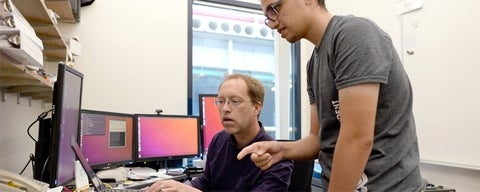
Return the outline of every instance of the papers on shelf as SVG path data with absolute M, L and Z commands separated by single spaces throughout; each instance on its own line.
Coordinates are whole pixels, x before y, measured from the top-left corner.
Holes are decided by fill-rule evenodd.
M 0 50 L 8 55 L 20 63 L 27 65 L 39 66 L 43 66 L 43 54 L 41 46 L 35 43 L 35 40 L 28 35 L 22 31 L 18 30 L 0 30 Z
M 21 14 L 15 6 L 9 1 L 11 0 L 0 0 L 1 3 L 3 7 L 2 8 L 4 13 L 0 14 L 1 16 L 0 20 L 4 20 L 7 22 L 2 22 L 0 25 L 0 29 L 9 29 L 14 28 L 22 31 L 28 35 L 32 37 L 36 37 L 36 43 L 42 45 L 42 44 L 41 40 L 37 37 L 35 32 L 33 28 L 28 22 Z M 2 2 L 10 2 L 10 3 L 5 4 Z M 8 6 L 10 7 L 5 7 L 3 6 Z M 10 10 L 12 11 L 7 11 Z
M 78 37 L 74 37 L 66 40 L 68 47 L 70 51 L 73 56 L 81 56 L 81 45 Z
M 51 19 L 55 26 L 56 25 L 58 24 L 58 21 L 57 21 L 60 17 L 58 14 L 51 9 L 47 9 L 47 13 L 48 13 Z
M 20 13 L 11 2 L 10 0 L 0 0 L 0 44 L 0 50 L 8 55 L 20 63 L 25 65 L 42 66 L 44 61 L 43 54 L 43 46 L 42 42 L 36 35 L 34 30 L 31 26 Z

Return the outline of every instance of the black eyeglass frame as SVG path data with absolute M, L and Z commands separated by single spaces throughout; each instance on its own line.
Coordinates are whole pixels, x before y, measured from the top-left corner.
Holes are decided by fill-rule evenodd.
M 254 102 L 251 100 L 243 100 L 243 98 L 232 98 L 226 99 L 218 98 L 214 100 L 213 104 L 219 108 L 221 108 L 226 104 L 233 107 L 236 107 L 243 103 L 248 102 Z
M 278 0 L 278 1 L 267 7 L 265 17 L 266 17 L 264 21 L 265 25 L 270 26 L 269 23 L 272 22 L 276 22 L 278 19 L 279 15 L 278 6 L 284 1 L 282 0 Z

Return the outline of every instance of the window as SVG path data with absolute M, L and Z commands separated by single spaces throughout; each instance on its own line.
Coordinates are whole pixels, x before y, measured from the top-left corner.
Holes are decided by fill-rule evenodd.
M 189 68 L 190 72 L 189 79 L 190 84 L 189 97 L 191 101 L 189 105 L 189 114 L 198 115 L 198 94 L 216 94 L 218 86 L 222 81 L 225 74 L 229 74 L 234 72 L 252 75 L 263 83 L 266 91 L 264 105 L 260 119 L 268 133 L 275 138 L 290 139 L 300 139 L 300 116 L 292 111 L 301 111 L 293 106 L 299 106 L 300 99 L 295 90 L 299 88 L 295 83 L 300 81 L 298 74 L 297 70 L 291 70 L 298 68 L 299 62 L 289 56 L 290 66 L 280 70 L 275 57 L 276 37 L 274 32 L 264 24 L 265 17 L 261 11 L 260 5 L 236 1 L 192 1 L 191 6 L 190 36 L 191 49 L 189 53 L 190 58 Z M 279 111 L 283 108 L 289 109 L 290 113 L 286 113 L 289 117 L 287 123 L 282 123 L 279 117 L 285 115 Z M 283 97 L 277 92 L 281 90 L 287 90 L 289 94 Z M 280 106 L 281 100 L 289 102 L 290 106 Z M 288 48 L 296 51 L 293 55 L 298 55 L 298 49 L 293 45 Z M 289 78 L 286 83 L 279 82 L 279 78 Z M 289 72 L 278 72 L 285 69 Z M 282 133 L 282 129 L 289 130 Z M 288 74 L 283 77 L 279 74 Z

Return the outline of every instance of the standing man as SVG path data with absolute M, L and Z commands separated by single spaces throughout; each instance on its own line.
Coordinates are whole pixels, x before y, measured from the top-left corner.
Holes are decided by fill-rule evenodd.
M 322 167 L 322 183 L 329 191 L 421 191 L 426 185 L 419 171 L 419 152 L 414 119 L 412 109 L 412 89 L 406 73 L 389 36 L 370 20 L 349 15 L 345 16 L 332 15 L 326 8 L 324 0 L 260 0 L 266 17 L 265 24 L 271 28 L 277 30 L 281 37 L 292 43 L 304 38 L 316 46 L 307 66 L 307 90 L 310 102 L 310 134 L 295 142 L 259 142 L 243 149 L 237 157 L 242 160 L 249 153 L 256 165 L 265 170 L 283 159 L 318 159 Z
M 158 181 L 146 189 L 149 191 L 247 191 L 269 192 L 278 191 L 287 191 L 290 182 L 290 178 L 293 171 L 293 163 L 289 160 L 284 160 L 272 166 L 267 170 L 263 170 L 258 167 L 248 158 L 238 160 L 237 155 L 243 148 L 255 142 L 262 141 L 270 141 L 275 140 L 267 134 L 259 119 L 259 116 L 262 108 L 265 93 L 264 88 L 260 81 L 248 75 L 236 74 L 232 74 L 225 77 L 224 81 L 220 85 L 218 91 L 218 97 L 215 101 L 215 104 L 218 108 L 224 130 L 219 132 L 213 137 L 209 147 L 204 173 L 200 177 L 196 178 L 191 181 L 191 186 L 172 180 Z

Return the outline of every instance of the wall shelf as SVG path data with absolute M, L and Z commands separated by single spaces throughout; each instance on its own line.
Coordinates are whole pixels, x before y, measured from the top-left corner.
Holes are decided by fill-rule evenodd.
M 70 0 L 46 0 L 45 3 L 47 7 L 51 9 L 56 13 L 58 14 L 60 18 L 59 20 L 62 22 L 77 22 L 77 21 L 72 11 L 74 5 L 71 5 Z
M 4 53 L 0 52 L 0 87 L 4 88 L 6 93 L 19 93 L 21 97 L 30 97 L 34 99 L 43 100 L 48 103 L 52 103 L 53 87 L 53 83 L 29 69 L 24 65 L 18 63 L 10 57 Z
M 60 22 L 75 22 L 75 18 L 70 4 L 70 0 L 10 0 L 25 19 L 33 28 L 37 36 L 42 42 L 44 48 L 43 53 L 44 59 L 43 66 L 49 63 L 57 63 L 62 62 L 66 63 L 68 60 L 68 48 L 58 28 L 55 20 L 50 13 L 50 8 L 61 17 Z M 42 100 L 47 103 L 51 103 L 53 95 L 53 83 L 28 67 L 29 63 L 17 60 L 6 54 L 0 50 L 0 87 L 3 100 L 5 99 L 5 93 L 18 93 L 19 97 L 29 97 L 33 99 Z M 53 69 L 48 69 L 56 72 L 56 65 Z
M 48 12 L 48 8 L 42 0 L 12 0 L 13 3 L 22 15 L 29 23 L 34 29 L 37 36 L 42 40 L 44 48 L 44 59 L 49 62 L 57 62 L 61 61 L 65 62 L 67 59 L 67 47 L 65 42 L 62 37 L 60 32 Z M 70 6 L 69 1 L 65 1 L 66 3 L 61 4 L 51 3 L 56 6 L 57 11 L 61 10 L 58 5 L 64 5 L 62 12 L 72 11 Z

